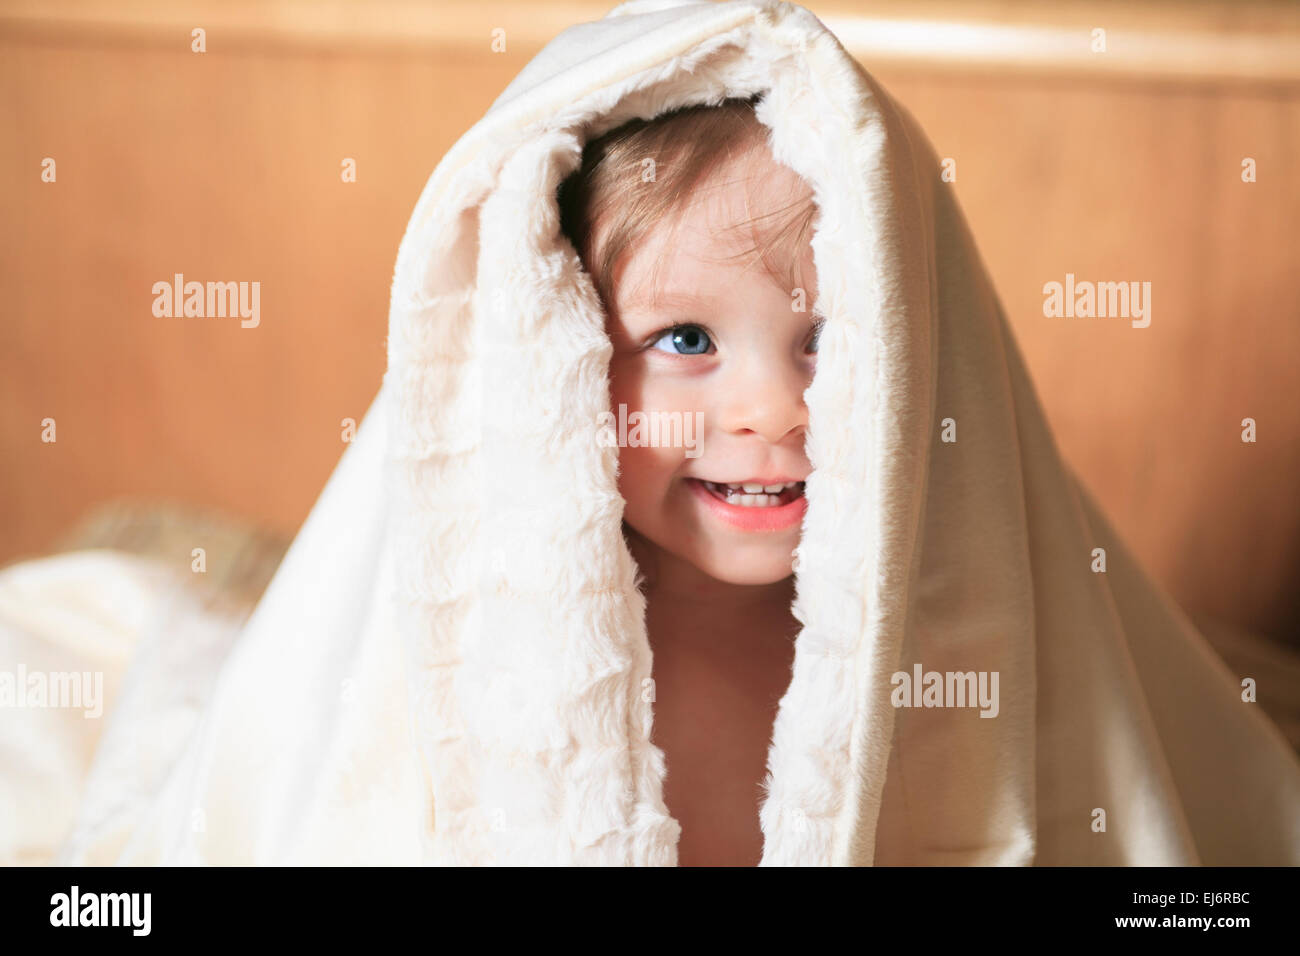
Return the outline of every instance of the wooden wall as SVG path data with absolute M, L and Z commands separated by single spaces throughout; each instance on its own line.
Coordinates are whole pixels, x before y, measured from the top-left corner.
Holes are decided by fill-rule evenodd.
M 613 3 L 385 2 L 12 3 L 0 8 L 0 216 L 0 299 L 5 344 L 0 359 L 0 562 L 39 553 L 94 504 L 123 495 L 216 507 L 291 536 L 342 452 L 340 420 L 362 416 L 384 373 L 388 292 L 397 245 L 420 188 L 442 154 L 481 114 L 542 43 L 566 24 L 599 16 Z M 919 119 L 941 154 L 957 161 L 957 189 L 1066 455 L 1158 580 L 1184 605 L 1284 639 L 1300 633 L 1300 412 L 1295 367 L 1300 354 L 1300 247 L 1293 233 L 1300 214 L 1300 22 L 1293 6 L 1267 3 L 818 3 L 807 3 Z M 242 330 L 237 319 L 173 321 L 154 317 L 152 285 L 179 272 L 196 279 L 261 282 L 261 326 Z M 1151 281 L 1153 314 L 1149 329 L 1113 320 L 1044 318 L 1042 285 L 1070 272 L 1081 279 Z M 1258 421 L 1258 443 L 1239 441 L 1244 417 Z M 190 52 L 192 27 L 206 29 L 207 53 Z M 1256 159 L 1258 182 L 1241 182 L 1242 158 Z M 1090 50 L 1093 27 L 1106 29 L 1107 53 Z M 56 159 L 57 182 L 41 182 L 42 158 Z M 343 158 L 356 159 L 357 183 L 340 180 Z M 43 418 L 56 419 L 57 442 L 41 442 Z M 492 29 L 505 29 L 506 51 L 491 52 Z

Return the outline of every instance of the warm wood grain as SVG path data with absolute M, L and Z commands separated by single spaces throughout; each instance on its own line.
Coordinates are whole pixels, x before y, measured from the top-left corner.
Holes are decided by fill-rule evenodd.
M 1157 78 L 1194 82 L 1300 84 L 1300 6 L 1285 0 L 857 0 L 810 0 L 806 5 L 833 30 L 852 54 L 875 63 L 906 63 L 934 71 L 978 69 L 997 72 Z M 159 43 L 199 25 L 231 43 L 281 43 L 345 48 L 482 48 L 493 30 L 504 29 L 509 45 L 536 50 L 568 25 L 602 17 L 618 0 L 184 0 L 8 0 L 0 15 L 16 26 L 65 37 L 70 32 L 122 35 Z M 1094 50 L 1094 29 L 1106 31 L 1105 51 Z
M 6 339 L 0 376 L 0 517 L 2 558 L 36 552 L 90 505 L 116 495 L 161 496 L 223 507 L 292 534 L 343 450 L 340 421 L 362 416 L 385 370 L 388 296 L 397 246 L 418 193 L 441 154 L 476 120 L 522 62 L 458 53 L 383 58 L 254 50 L 197 56 L 186 51 L 81 43 L 0 46 L 0 95 L 13 133 L 0 148 L 3 229 L 0 271 Z M 262 319 L 257 329 L 241 329 L 237 320 L 154 318 L 152 284 L 179 271 L 196 280 L 260 281 Z M 57 159 L 58 182 L 41 183 L 39 165 L 45 155 Z M 341 158 L 357 159 L 359 182 L 340 182 Z M 58 443 L 40 442 L 40 421 L 56 418 Z

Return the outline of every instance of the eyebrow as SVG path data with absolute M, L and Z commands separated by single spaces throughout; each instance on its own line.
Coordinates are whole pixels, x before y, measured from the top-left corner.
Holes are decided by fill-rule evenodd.
M 653 300 L 645 296 L 639 296 L 635 298 L 624 307 L 622 311 L 647 312 L 663 309 L 690 307 L 709 301 L 708 297 L 688 292 L 671 292 L 658 295 Z

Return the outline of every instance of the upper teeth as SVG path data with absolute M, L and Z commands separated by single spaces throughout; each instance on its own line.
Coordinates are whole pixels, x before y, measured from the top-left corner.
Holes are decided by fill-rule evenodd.
M 787 489 L 797 486 L 799 482 L 790 482 L 782 484 L 764 485 L 756 483 L 726 484 L 722 486 L 730 491 L 741 492 L 748 494 L 778 494 Z

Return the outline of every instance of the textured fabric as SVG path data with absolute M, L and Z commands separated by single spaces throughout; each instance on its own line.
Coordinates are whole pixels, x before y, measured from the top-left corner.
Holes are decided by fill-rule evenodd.
M 810 182 L 821 214 L 813 242 L 824 327 L 808 402 L 811 464 L 793 610 L 800 625 L 790 683 L 774 724 L 761 820 L 764 865 L 1300 863 L 1300 763 L 1190 623 L 1145 576 L 1060 458 L 992 287 L 932 148 L 913 120 L 803 7 L 760 1 L 627 3 L 597 22 L 568 29 L 539 54 L 438 165 L 418 202 L 399 251 L 391 301 L 388 372 L 370 413 L 253 616 L 217 672 L 202 652 L 171 663 L 169 680 L 199 689 L 203 711 L 184 740 L 156 732 L 175 707 L 138 681 L 113 712 L 158 770 L 144 775 L 101 745 L 75 825 L 56 855 L 61 862 L 559 864 L 674 865 L 680 828 L 663 803 L 664 755 L 651 741 L 653 706 L 642 697 L 652 661 L 634 562 L 622 537 L 616 450 L 598 441 L 612 350 L 593 285 L 559 228 L 555 188 L 580 163 L 582 143 L 630 119 L 757 92 L 774 157 Z M 894 707 L 895 674 L 922 671 L 998 674 L 997 716 L 962 707 Z M 957 441 L 940 440 L 949 418 Z
M 133 805 L 142 787 L 165 772 L 196 722 L 213 674 L 239 633 L 247 608 L 215 602 L 163 562 L 107 549 L 87 550 L 25 562 L 0 571 L 0 864 L 38 865 L 49 863 L 69 834 L 87 791 L 115 813 L 118 805 Z M 108 785 L 87 787 L 87 779 L 109 775 Z

